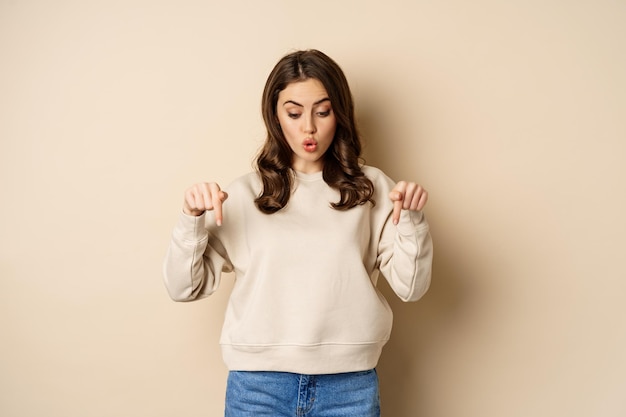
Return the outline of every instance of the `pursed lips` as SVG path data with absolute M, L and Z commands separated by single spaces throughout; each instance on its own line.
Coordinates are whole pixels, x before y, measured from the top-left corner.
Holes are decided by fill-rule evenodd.
M 315 139 L 311 138 L 306 138 L 302 143 L 303 146 L 305 151 L 310 152 L 314 152 L 317 148 L 317 142 Z

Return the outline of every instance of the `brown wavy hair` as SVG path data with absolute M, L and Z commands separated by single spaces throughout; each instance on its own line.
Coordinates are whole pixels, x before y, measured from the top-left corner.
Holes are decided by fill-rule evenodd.
M 277 105 L 279 93 L 291 83 L 313 79 L 320 81 L 327 91 L 337 124 L 334 138 L 330 147 L 324 155 L 323 178 L 328 185 L 340 192 L 340 201 L 331 203 L 333 209 L 344 210 L 370 202 L 374 204 L 373 196 L 374 188 L 372 183 L 363 173 L 361 167 L 361 153 L 362 147 L 354 116 L 354 104 L 347 80 L 339 65 L 325 54 L 317 50 L 305 50 L 291 53 L 283 57 L 272 70 L 267 80 L 262 97 L 262 114 L 267 130 L 267 138 L 256 159 L 256 167 L 262 182 L 262 191 L 255 201 L 259 210 L 267 214 L 275 213 L 287 205 L 291 194 L 294 178 L 291 167 L 293 153 L 282 132 L 277 115 Z

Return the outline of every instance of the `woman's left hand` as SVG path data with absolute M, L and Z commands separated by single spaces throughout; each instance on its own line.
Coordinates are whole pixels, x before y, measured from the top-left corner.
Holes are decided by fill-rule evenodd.
M 399 221 L 401 209 L 418 211 L 422 210 L 428 199 L 428 192 L 423 187 L 416 183 L 413 182 L 399 181 L 389 194 L 389 198 L 394 202 L 393 215 L 392 217 L 393 223 L 397 225 Z

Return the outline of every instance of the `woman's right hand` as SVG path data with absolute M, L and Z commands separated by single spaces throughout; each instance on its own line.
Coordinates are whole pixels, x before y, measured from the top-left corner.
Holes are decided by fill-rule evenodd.
M 223 220 L 222 213 L 222 204 L 228 197 L 227 193 L 221 190 L 217 183 L 211 182 L 209 183 L 199 183 L 192 186 L 185 191 L 185 196 L 183 208 L 183 212 L 188 215 L 195 216 L 201 216 L 205 211 L 215 210 L 216 225 L 220 226 Z

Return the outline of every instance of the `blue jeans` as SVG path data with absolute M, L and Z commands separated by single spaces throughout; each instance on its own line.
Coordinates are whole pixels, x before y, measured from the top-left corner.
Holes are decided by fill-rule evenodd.
M 231 371 L 228 377 L 226 395 L 225 417 L 380 417 L 380 411 L 377 371 L 373 370 L 338 374 L 309 375 L 279 372 L 253 372 Z

